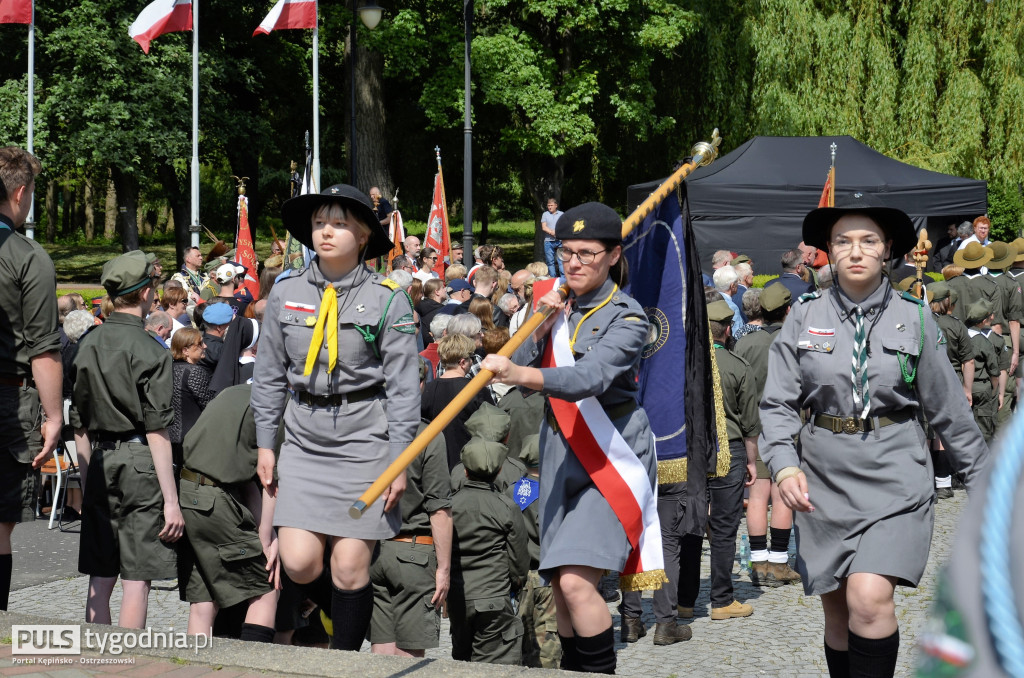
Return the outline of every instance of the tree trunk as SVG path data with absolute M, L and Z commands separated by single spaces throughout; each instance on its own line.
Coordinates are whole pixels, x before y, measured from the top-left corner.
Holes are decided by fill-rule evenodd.
M 190 219 L 190 187 L 183 187 L 173 167 L 168 163 L 161 163 L 157 169 L 157 177 L 163 189 L 169 203 L 174 223 L 176 263 L 175 270 L 180 269 L 183 264 L 181 257 L 182 250 L 191 243 L 191 235 L 189 231 Z
M 386 134 L 386 114 L 383 83 L 383 55 L 363 48 L 357 38 L 355 58 L 356 74 L 356 128 L 355 161 L 357 187 L 367 194 L 373 185 L 379 188 L 384 196 L 392 196 L 394 188 L 387 161 Z
M 112 179 L 108 178 L 106 185 L 104 220 L 104 239 L 111 240 L 115 237 L 118 212 L 117 198 L 115 187 Z M 108 177 L 112 176 L 112 172 L 108 172 Z
M 169 204 L 165 202 L 162 205 L 158 213 L 158 221 L 157 225 L 160 232 L 162 233 L 166 233 L 170 224 L 170 209 Z
M 72 231 L 76 235 L 80 232 L 84 232 L 85 210 L 88 199 L 87 184 L 85 182 L 75 190 L 75 209 L 73 214 Z
M 91 242 L 95 236 L 95 213 L 94 204 L 93 185 L 91 181 L 87 180 L 84 189 L 84 218 L 83 223 L 85 238 L 87 242 Z
M 133 174 L 129 174 L 115 168 L 112 172 L 112 177 L 117 195 L 117 200 L 122 248 L 123 253 L 139 249 L 139 230 L 137 216 L 138 181 Z
M 47 181 L 46 204 L 46 214 L 47 218 L 46 233 L 46 242 L 53 243 L 56 233 L 56 226 L 60 216 L 59 214 L 57 196 L 57 183 L 53 180 Z

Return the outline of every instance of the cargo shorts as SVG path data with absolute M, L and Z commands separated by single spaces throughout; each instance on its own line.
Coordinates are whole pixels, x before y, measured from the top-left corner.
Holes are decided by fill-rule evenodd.
M 374 594 L 374 608 L 370 629 L 370 643 L 375 644 L 396 643 L 397 647 L 406 650 L 432 649 L 439 646 L 440 612 L 430 603 L 435 591 L 436 557 L 433 544 L 417 544 L 387 540 L 380 542 L 380 553 L 371 567 L 370 575 Z
M 202 485 L 183 479 L 179 479 L 179 501 L 185 521 L 185 538 L 181 540 L 179 552 L 179 593 L 182 600 L 192 603 L 213 601 L 222 609 L 262 595 L 273 590 L 266 567 L 267 561 L 252 512 L 229 492 L 220 487 Z
M 118 442 L 94 445 L 88 468 L 83 505 L 79 560 L 79 571 L 90 576 L 113 577 L 120 575 L 122 579 L 140 581 L 174 578 L 177 574 L 175 543 L 163 542 L 158 536 L 164 526 L 163 499 L 150 450 L 146 444 L 138 442 Z
M 0 523 L 32 522 L 35 518 L 35 506 L 38 495 L 38 475 L 31 467 L 32 459 L 41 451 L 43 442 L 40 429 L 43 419 L 38 393 L 33 386 L 0 386 Z

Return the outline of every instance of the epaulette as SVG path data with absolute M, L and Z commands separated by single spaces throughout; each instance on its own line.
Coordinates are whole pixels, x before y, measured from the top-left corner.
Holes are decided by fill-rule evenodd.
M 399 284 L 392 279 L 386 277 L 377 282 L 393 291 L 397 291 L 399 288 Z
M 924 300 L 918 298 L 914 296 L 908 291 L 904 292 L 900 295 L 903 299 L 914 302 L 919 305 L 924 305 Z
M 818 298 L 821 296 L 821 290 L 814 290 L 814 291 L 802 294 L 798 299 L 799 303 L 804 303 L 810 300 Z

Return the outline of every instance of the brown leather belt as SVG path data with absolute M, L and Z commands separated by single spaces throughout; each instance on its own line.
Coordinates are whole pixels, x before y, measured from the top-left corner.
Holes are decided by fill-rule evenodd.
M 376 397 L 382 390 L 379 384 L 342 394 L 314 395 L 306 391 L 300 391 L 296 392 L 295 396 L 298 401 L 309 406 L 324 407 L 338 407 L 348 403 L 356 403 Z
M 431 536 L 401 534 L 389 539 L 392 541 L 418 544 L 433 545 L 434 542 Z
M 622 403 L 603 408 L 611 421 L 614 421 L 631 413 L 638 408 L 638 402 L 631 400 Z M 559 432 L 560 428 L 553 412 L 550 408 L 545 408 L 545 415 L 550 429 L 554 432 Z
M 813 417 L 812 421 L 815 426 L 837 433 L 851 434 L 870 432 L 874 426 L 874 418 L 863 419 L 856 417 L 843 417 L 824 414 L 820 414 Z M 908 421 L 914 417 L 914 412 L 910 407 L 884 416 L 877 417 L 879 428 Z
M 199 485 L 217 487 L 218 483 L 212 479 L 183 467 L 180 472 L 180 477 L 184 480 L 195 483 Z

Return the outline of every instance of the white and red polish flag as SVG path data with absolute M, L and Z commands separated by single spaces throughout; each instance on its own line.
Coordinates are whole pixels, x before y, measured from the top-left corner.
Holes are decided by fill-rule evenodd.
M 313 29 L 317 27 L 317 0 L 279 0 L 252 35 L 267 34 L 274 30 L 289 29 Z
M 139 43 L 144 52 L 148 54 L 151 41 L 157 37 L 166 33 L 192 30 L 192 7 L 191 0 L 156 0 L 146 6 L 129 28 L 129 36 Z
M 0 0 L 0 24 L 5 23 L 32 24 L 32 0 Z

